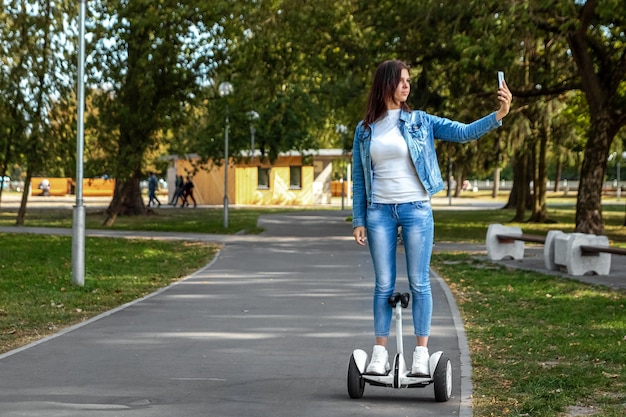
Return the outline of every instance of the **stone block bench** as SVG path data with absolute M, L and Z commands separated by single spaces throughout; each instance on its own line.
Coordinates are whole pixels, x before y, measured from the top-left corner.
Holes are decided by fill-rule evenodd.
M 487 253 L 490 260 L 500 260 L 508 258 L 518 260 L 523 259 L 525 246 L 523 242 L 528 242 L 544 244 L 546 237 L 539 235 L 524 234 L 519 226 L 506 226 L 499 224 L 491 224 L 488 228 L 486 242 Z
M 565 270 L 569 275 L 578 276 L 593 273 L 600 275 L 608 275 L 611 267 L 611 255 L 626 255 L 626 249 L 610 247 L 608 237 L 581 233 L 565 233 L 556 230 L 548 232 L 546 236 L 524 234 L 518 226 L 504 226 L 500 224 L 492 224 L 488 227 L 486 242 L 488 256 L 490 260 L 500 260 L 508 258 L 518 260 L 524 258 L 524 242 L 540 243 L 544 245 L 544 262 L 547 270 Z
M 611 255 L 609 251 L 617 249 L 609 247 L 609 241 L 607 236 L 601 236 L 589 234 L 577 233 L 567 233 L 557 232 L 550 236 L 550 244 L 553 248 L 550 258 L 546 258 L 546 267 L 550 270 L 556 270 L 565 269 L 569 275 L 578 276 L 584 275 L 588 273 L 595 273 L 599 275 L 609 275 L 611 264 Z

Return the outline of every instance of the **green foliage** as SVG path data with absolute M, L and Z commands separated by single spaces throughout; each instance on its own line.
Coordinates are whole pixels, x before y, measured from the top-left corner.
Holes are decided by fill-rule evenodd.
M 75 14 L 74 3 L 64 0 L 40 0 L 28 2 L 6 0 L 0 4 L 0 16 L 3 22 L 0 31 L 0 112 L 0 168 L 4 169 L 18 163 L 36 175 L 49 175 L 73 173 L 71 151 L 74 138 L 66 127 L 73 119 L 66 111 L 73 101 L 72 90 L 75 84 L 76 63 L 75 50 L 72 44 L 75 40 L 76 32 L 67 25 L 69 17 Z
M 352 17 L 352 1 L 323 2 L 282 1 L 278 2 L 241 2 L 232 7 L 237 10 L 220 22 L 225 40 L 223 53 L 229 57 L 227 62 L 217 68 L 213 82 L 208 86 L 202 108 L 193 114 L 189 129 L 184 133 L 193 139 L 188 143 L 195 151 L 208 158 L 223 158 L 224 126 L 227 107 L 230 123 L 230 155 L 238 155 L 240 150 L 249 150 L 250 142 L 248 112 L 254 109 L 260 116 L 256 124 L 255 146 L 272 160 L 282 151 L 316 149 L 322 143 L 332 143 L 336 135 L 333 128 L 337 124 L 356 125 L 356 116 L 349 112 L 356 104 L 351 98 L 358 94 L 362 98 L 363 91 L 355 91 L 353 80 L 362 83 L 355 75 L 361 70 L 354 63 L 361 49 L 358 30 Z M 221 81 L 230 81 L 234 88 L 233 95 L 222 98 L 217 94 L 217 87 Z M 358 112 L 362 111 L 361 103 L 357 102 Z M 313 26 L 316 30 L 302 30 Z
M 206 76 L 207 68 L 213 65 L 210 56 L 211 32 L 198 32 L 201 28 L 211 27 L 216 18 L 215 14 L 207 12 L 210 7 L 170 1 L 135 1 L 118 3 L 98 2 L 95 12 L 96 18 L 91 29 L 96 35 L 90 70 L 91 80 L 102 92 L 95 89 L 94 104 L 98 109 L 98 117 L 89 119 L 96 123 L 101 133 L 97 138 L 103 148 L 109 150 L 111 173 L 118 181 L 141 176 L 146 153 L 159 145 L 160 134 L 180 125 L 186 116 L 186 108 L 197 97 L 199 86 L 198 79 Z
M 306 0 L 182 2 L 140 0 L 114 3 L 99 1 L 89 5 L 87 63 L 89 86 L 86 171 L 93 175 L 107 173 L 122 181 L 141 178 L 143 169 L 156 167 L 155 161 L 167 154 L 195 154 L 221 165 L 224 154 L 225 119 L 229 117 L 229 155 L 237 157 L 250 148 L 250 109 L 261 115 L 254 123 L 256 145 L 271 160 L 283 151 L 312 149 L 329 146 L 350 148 L 334 129 L 340 123 L 351 131 L 362 116 L 373 70 L 383 59 L 400 58 L 412 65 L 413 91 L 408 104 L 439 115 L 468 122 L 496 109 L 495 72 L 502 69 L 516 97 L 503 133 L 488 135 L 477 144 L 439 147 L 442 166 L 454 159 L 456 175 L 488 175 L 496 168 L 508 165 L 512 156 L 530 158 L 537 152 L 537 131 L 551 132 L 545 158 L 549 165 L 572 170 L 583 166 L 585 178 L 606 171 L 606 158 L 614 133 L 626 123 L 624 85 L 624 18 L 620 0 L 577 2 L 568 0 L 495 2 L 421 1 Z M 75 25 L 65 34 L 67 22 L 75 20 L 75 4 L 66 1 L 38 0 L 38 13 L 28 13 L 18 1 L 5 1 L 0 12 L 8 23 L 1 30 L 3 59 L 2 76 L 0 163 L 28 163 L 37 172 L 73 172 L 72 139 L 75 135 L 75 99 L 71 91 L 75 77 Z M 234 94 L 220 98 L 216 87 L 224 80 L 234 84 Z M 595 121 L 600 109 L 609 112 L 610 129 Z M 587 142 L 588 131 L 600 137 Z M 585 151 L 590 165 L 580 164 Z M 544 171 L 537 168 L 536 184 Z M 581 90 L 583 94 L 569 94 L 570 90 Z M 28 112 L 9 111 L 29 107 Z M 515 178 L 519 184 L 528 178 Z

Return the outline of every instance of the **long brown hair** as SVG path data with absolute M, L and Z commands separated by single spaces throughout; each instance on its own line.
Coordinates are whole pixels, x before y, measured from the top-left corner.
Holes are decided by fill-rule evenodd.
M 387 102 L 393 99 L 395 91 L 399 84 L 401 77 L 401 73 L 403 69 L 410 70 L 409 66 L 405 62 L 398 60 L 386 60 L 377 67 L 371 89 L 369 95 L 366 112 L 364 119 L 364 124 L 369 125 L 381 117 L 387 110 Z M 403 110 L 409 111 L 410 109 L 406 103 L 403 102 L 399 104 Z

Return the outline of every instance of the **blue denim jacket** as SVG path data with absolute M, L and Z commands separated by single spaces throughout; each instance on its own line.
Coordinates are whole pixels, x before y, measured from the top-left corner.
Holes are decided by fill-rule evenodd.
M 409 152 L 417 173 L 429 197 L 445 188 L 439 167 L 434 142 L 435 138 L 452 142 L 463 143 L 475 140 L 492 130 L 502 125 L 501 121 L 497 121 L 495 112 L 469 124 L 462 123 L 431 115 L 421 111 L 415 111 L 407 112 L 402 110 L 400 115 L 399 128 L 407 144 Z M 352 152 L 353 156 L 353 170 L 352 174 L 353 186 L 353 227 L 365 226 L 366 209 L 372 202 L 372 181 L 373 177 L 370 152 L 372 128 L 363 126 L 363 120 L 356 127 Z

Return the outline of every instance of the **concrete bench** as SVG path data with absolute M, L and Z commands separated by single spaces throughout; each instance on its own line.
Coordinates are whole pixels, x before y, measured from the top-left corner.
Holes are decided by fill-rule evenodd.
M 548 269 L 554 270 L 565 269 L 569 275 L 578 276 L 584 275 L 588 273 L 595 273 L 599 275 L 609 275 L 611 264 L 611 253 L 619 253 L 618 248 L 610 248 L 608 237 L 589 234 L 577 233 L 572 233 L 568 234 L 562 233 L 560 234 L 555 234 L 553 238 L 553 256 Z M 626 249 L 625 251 L 619 254 L 626 254 Z
M 626 249 L 609 246 L 609 242 L 608 237 L 595 235 L 576 233 L 562 236 L 556 236 L 555 245 L 555 250 L 552 267 L 549 269 L 557 269 L 564 267 L 570 275 L 584 275 L 591 272 L 600 275 L 609 275 L 611 267 L 612 255 L 626 255 Z
M 488 227 L 486 243 L 488 256 L 490 260 L 500 260 L 508 258 L 518 260 L 524 258 L 524 242 L 538 243 L 543 244 L 544 263 L 547 270 L 565 270 L 569 275 L 578 276 L 593 273 L 600 275 L 608 275 L 611 267 L 611 255 L 626 255 L 626 249 L 610 247 L 608 237 L 581 233 L 565 233 L 557 230 L 549 231 L 546 236 L 523 234 L 521 228 L 514 226 L 504 226 L 500 224 L 493 224 Z
M 546 237 L 540 235 L 524 234 L 519 226 L 506 226 L 499 224 L 491 224 L 488 228 L 486 242 L 487 253 L 490 260 L 500 260 L 508 258 L 518 260 L 523 259 L 525 246 L 524 242 L 545 244 Z

